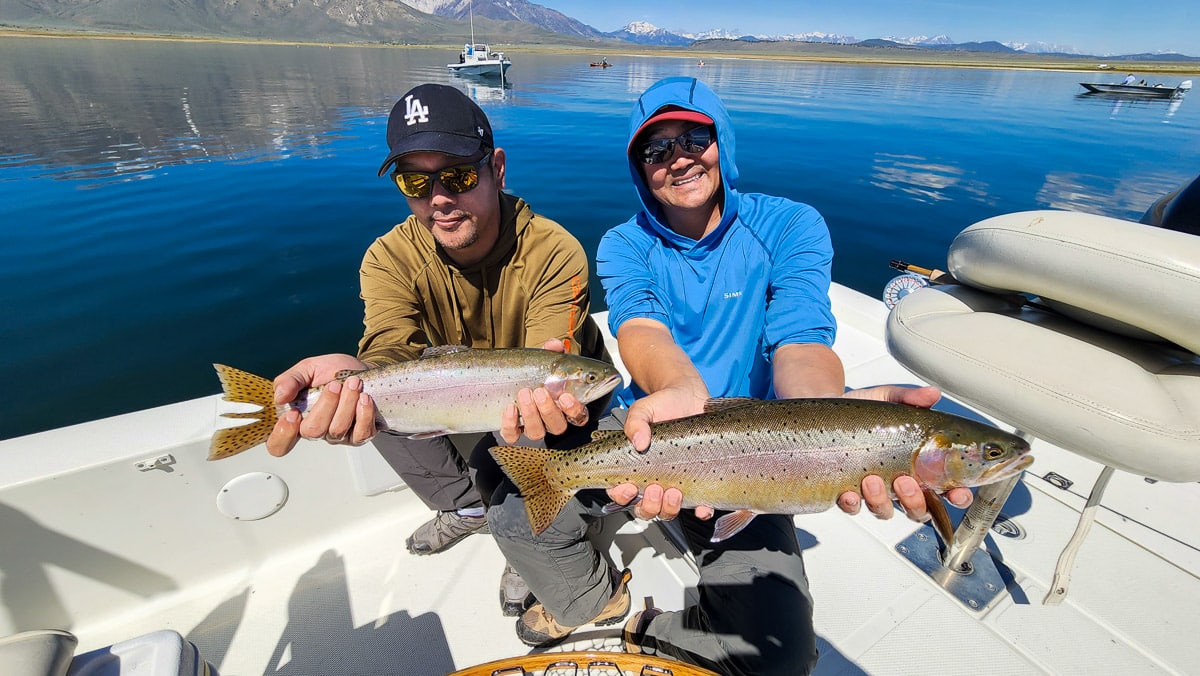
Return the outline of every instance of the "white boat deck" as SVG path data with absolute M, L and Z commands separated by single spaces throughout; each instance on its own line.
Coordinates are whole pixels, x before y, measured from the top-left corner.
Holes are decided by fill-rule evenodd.
M 173 629 L 192 641 L 220 674 L 440 674 L 528 651 L 499 610 L 497 585 L 504 561 L 490 537 L 477 534 L 438 556 L 416 557 L 405 551 L 404 540 L 431 513 L 404 487 L 364 496 L 391 483 L 365 452 L 306 442 L 284 459 L 270 458 L 261 447 L 220 462 L 204 461 L 218 403 L 215 396 L 0 443 L 0 601 L 0 636 L 35 628 L 61 628 L 79 636 L 78 654 L 160 629 Z M 1001 562 L 1009 592 L 983 611 L 972 611 L 951 597 L 898 553 L 896 545 L 922 527 L 901 517 L 880 522 L 865 512 L 852 518 L 835 510 L 796 518 L 816 607 L 822 674 L 1198 673 L 1200 667 L 1200 528 L 1193 516 L 1200 504 L 1200 485 L 1156 483 L 1118 472 L 1076 562 L 1070 594 L 1060 606 L 1042 605 L 1060 551 L 1069 540 L 1099 465 L 1037 442 L 1036 461 L 1003 510 L 1021 537 L 991 534 L 985 546 Z M 603 535 L 615 564 L 632 567 L 635 603 L 649 595 L 660 608 L 680 608 L 694 592 L 695 573 L 688 559 L 667 545 L 659 526 L 617 519 Z M 882 348 L 883 305 L 836 286 L 834 296 L 840 327 L 837 350 L 846 364 L 850 386 L 917 382 Z M 260 520 L 234 520 L 219 513 L 215 502 L 230 479 L 257 471 L 281 478 L 288 487 L 287 502 L 276 514 Z M 580 642 L 559 649 L 615 647 L 619 627 L 577 631 Z M 1041 478 L 1052 472 L 1074 483 L 1066 491 Z M 157 469 L 140 469 L 165 454 L 172 459 Z

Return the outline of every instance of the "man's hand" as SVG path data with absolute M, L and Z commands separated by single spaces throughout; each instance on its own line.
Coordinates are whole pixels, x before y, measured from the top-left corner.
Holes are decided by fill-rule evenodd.
M 544 388 L 529 389 L 525 388 L 518 392 L 517 403 L 506 408 L 503 414 L 500 431 L 502 437 L 509 444 L 515 443 L 523 435 L 532 440 L 543 439 L 547 433 L 561 434 L 568 430 L 568 425 L 582 426 L 589 421 L 588 408 L 572 394 L 564 392 L 556 399 Z M 543 343 L 543 349 L 563 353 L 566 349 L 564 343 L 556 338 Z
M 330 354 L 304 359 L 275 378 L 275 404 L 280 405 L 293 401 L 306 389 L 322 385 L 326 386 L 311 409 L 302 417 L 299 411 L 290 408 L 277 422 L 267 442 L 268 453 L 277 457 L 285 455 L 293 449 L 301 437 L 312 439 L 324 438 L 331 443 L 346 443 L 357 445 L 364 443 L 376 434 L 376 410 L 372 399 L 362 391 L 361 379 L 353 375 L 343 382 L 335 381 L 334 377 L 341 371 L 368 369 L 369 365 L 348 354 Z
M 624 428 L 626 435 L 638 452 L 644 452 L 649 448 L 651 436 L 650 423 L 674 419 L 703 412 L 704 403 L 707 399 L 707 392 L 696 392 L 683 388 L 667 388 L 641 398 L 630 406 Z M 680 489 L 674 488 L 664 490 L 661 485 L 651 484 L 644 488 L 641 501 L 633 508 L 634 515 L 642 519 L 654 519 L 670 520 L 677 517 L 682 505 L 683 497 Z M 619 504 L 628 505 L 639 493 L 638 487 L 630 483 L 623 483 L 607 490 L 610 499 Z M 700 519 L 712 518 L 713 512 L 711 507 L 700 505 L 693 510 Z
M 860 510 L 862 502 L 866 502 L 868 510 L 879 519 L 890 519 L 894 514 L 894 507 L 884 482 L 878 475 L 869 475 L 863 479 L 861 486 L 862 495 L 849 490 L 840 496 L 837 502 L 840 509 L 849 514 L 856 514 Z M 871 399 L 927 408 L 932 407 L 941 397 L 940 390 L 930 386 L 915 388 L 888 385 L 849 391 L 844 396 L 848 398 Z M 923 522 L 929 518 L 928 509 L 921 487 L 915 479 L 909 476 L 900 476 L 894 480 L 892 488 L 907 516 L 914 521 Z M 951 504 L 961 508 L 969 506 L 973 499 L 973 494 L 969 488 L 953 488 L 944 495 Z

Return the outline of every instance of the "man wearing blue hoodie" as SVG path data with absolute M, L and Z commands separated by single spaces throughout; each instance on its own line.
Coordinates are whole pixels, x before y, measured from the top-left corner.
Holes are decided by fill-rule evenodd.
M 596 260 L 609 308 L 609 323 L 633 382 L 616 400 L 628 409 L 622 426 L 637 450 L 649 447 L 652 423 L 700 413 L 711 397 L 787 398 L 843 396 L 845 388 L 843 365 L 832 349 L 836 328 L 828 295 L 833 251 L 825 221 L 813 207 L 782 198 L 736 191 L 735 138 L 728 114 L 718 96 L 698 79 L 681 77 L 662 80 L 642 93 L 631 116 L 627 157 L 643 210 L 603 236 Z M 487 519 L 509 562 L 521 573 L 538 601 L 517 620 L 517 635 L 530 646 L 557 644 L 581 624 L 611 625 L 623 620 L 630 609 L 629 572 L 610 571 L 585 535 L 607 498 L 624 505 L 642 493 L 634 512 L 639 518 L 677 519 L 700 568 L 699 604 L 678 612 L 640 611 L 624 625 L 626 650 L 666 655 L 726 674 L 808 673 L 817 661 L 811 597 L 792 517 L 760 514 L 733 538 L 711 544 L 713 509 L 680 510 L 683 495 L 676 489 L 625 484 L 603 492 L 581 491 L 543 534 L 532 538 L 520 496 L 511 496 L 492 506 Z M 864 501 L 875 515 L 889 519 L 894 509 L 881 478 L 865 478 L 862 497 L 852 492 L 840 496 L 839 507 L 853 514 Z M 934 388 L 873 388 L 848 394 L 929 406 L 940 396 Z M 922 521 L 927 507 L 915 480 L 904 476 L 892 485 L 909 517 Z M 949 495 L 956 504 L 970 503 L 970 490 Z

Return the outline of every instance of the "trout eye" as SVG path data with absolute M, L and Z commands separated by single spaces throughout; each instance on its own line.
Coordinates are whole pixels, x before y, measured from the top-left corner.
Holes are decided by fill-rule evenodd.
M 597 379 L 596 373 L 587 373 L 585 379 L 587 383 L 594 383 Z
M 989 441 L 982 446 L 983 458 L 986 460 L 995 460 L 999 459 L 1005 455 L 1004 449 L 998 444 Z

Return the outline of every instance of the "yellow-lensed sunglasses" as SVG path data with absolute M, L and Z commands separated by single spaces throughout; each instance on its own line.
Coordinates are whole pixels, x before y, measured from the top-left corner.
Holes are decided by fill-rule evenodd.
M 479 172 L 490 160 L 493 153 L 489 152 L 476 162 L 448 167 L 435 172 L 407 171 L 396 171 L 391 174 L 393 181 L 402 194 L 409 198 L 426 198 L 432 193 L 434 180 L 440 182 L 445 189 L 455 194 L 465 193 L 475 188 L 479 183 Z

